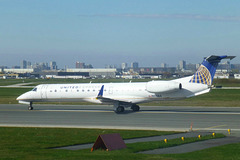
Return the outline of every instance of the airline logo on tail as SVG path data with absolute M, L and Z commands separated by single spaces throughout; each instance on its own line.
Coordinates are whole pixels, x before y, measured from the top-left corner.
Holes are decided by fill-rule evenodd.
M 209 86 L 213 84 L 212 83 L 216 70 L 217 67 L 219 62 L 223 59 L 232 59 L 236 57 L 234 56 L 216 56 L 212 55 L 204 59 L 204 60 L 201 65 L 198 69 L 196 73 L 193 76 L 189 82 L 192 83 L 199 83 L 209 85 Z
M 196 73 L 194 75 L 190 81 L 192 83 L 200 83 L 210 85 L 212 84 L 212 78 L 210 73 L 208 69 L 203 65 L 201 65 L 198 69 Z

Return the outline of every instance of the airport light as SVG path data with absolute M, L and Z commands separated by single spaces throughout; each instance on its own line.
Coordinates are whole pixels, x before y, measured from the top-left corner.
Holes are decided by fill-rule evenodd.
M 201 139 L 201 135 L 198 135 L 198 138 Z
M 181 139 L 183 142 L 185 138 L 183 137 L 181 137 Z
M 231 130 L 229 128 L 228 130 L 229 136 L 231 134 Z
M 167 143 L 167 139 L 164 139 L 164 142 Z

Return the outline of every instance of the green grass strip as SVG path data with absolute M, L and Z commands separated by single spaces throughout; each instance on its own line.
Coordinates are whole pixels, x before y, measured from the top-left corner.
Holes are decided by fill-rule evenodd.
M 167 140 L 167 143 L 165 143 L 162 139 L 162 141 L 144 142 L 135 143 L 131 144 L 127 144 L 127 148 L 132 152 L 136 153 L 137 152 L 143 151 L 156 149 L 165 148 L 181 145 L 191 143 L 207 140 L 212 139 L 218 138 L 222 138 L 226 136 L 222 134 L 217 133 L 219 134 L 214 135 L 216 136 L 208 135 L 204 136 L 199 139 L 200 138 L 196 137 L 184 138 L 184 142 L 180 137 L 176 139 Z

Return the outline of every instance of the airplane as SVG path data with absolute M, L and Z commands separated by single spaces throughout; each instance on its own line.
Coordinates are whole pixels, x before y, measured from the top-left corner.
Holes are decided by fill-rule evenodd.
M 207 93 L 211 90 L 212 86 L 212 82 L 219 62 L 223 59 L 228 59 L 232 60 L 236 56 L 218 56 L 212 55 L 208 57 L 205 57 L 202 63 L 194 75 L 182 78 L 166 81 L 168 80 L 156 80 L 147 82 L 121 83 L 92 83 L 56 84 L 44 84 L 38 85 L 30 91 L 27 92 L 19 96 L 17 99 L 20 103 L 29 105 L 28 109 L 33 111 L 33 103 L 38 102 L 77 102 L 84 101 L 93 103 L 108 104 L 114 105 L 113 106 L 115 113 L 120 113 L 124 112 L 125 108 L 130 107 L 134 111 L 139 111 L 140 109 L 138 104 L 152 101 L 175 100 L 183 99 L 192 97 Z

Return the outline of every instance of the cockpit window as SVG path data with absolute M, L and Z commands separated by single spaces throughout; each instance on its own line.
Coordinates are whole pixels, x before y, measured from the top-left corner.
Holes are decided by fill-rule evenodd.
M 31 90 L 36 92 L 37 90 L 37 88 L 33 88 L 35 89 Z

